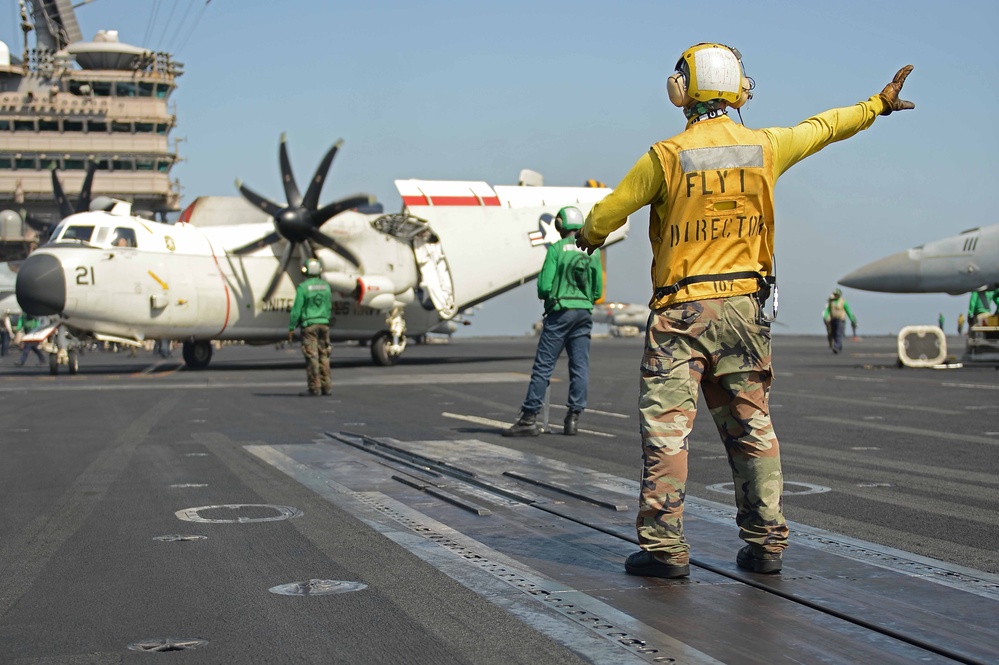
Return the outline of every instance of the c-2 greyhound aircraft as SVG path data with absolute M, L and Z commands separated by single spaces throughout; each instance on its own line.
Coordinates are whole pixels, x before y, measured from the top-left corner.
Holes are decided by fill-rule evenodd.
M 958 235 L 930 242 L 877 260 L 850 273 L 839 280 L 840 285 L 867 291 L 894 293 L 944 293 L 955 295 L 999 287 L 999 224 L 986 227 L 970 229 Z
M 404 205 L 401 213 L 383 214 L 370 195 L 351 196 L 320 207 L 320 194 L 340 141 L 327 152 L 303 196 L 293 176 L 284 136 L 278 153 L 287 204 L 279 205 L 236 181 L 243 197 L 200 197 L 189 206 L 175 225 L 132 216 L 129 203 L 106 199 L 102 207 L 66 216 L 52 233 L 51 240 L 23 261 L 16 283 L 17 300 L 26 313 L 54 317 L 76 339 L 103 339 L 136 344 L 145 339 L 183 340 L 183 357 L 189 368 L 206 368 L 212 357 L 212 340 L 241 340 L 251 343 L 271 343 L 285 338 L 301 262 L 312 255 L 322 261 L 324 278 L 334 289 L 331 340 L 370 342 L 373 360 L 382 366 L 396 363 L 408 338 L 446 327 L 457 314 L 536 277 L 543 262 L 545 244 L 558 240 L 553 219 L 560 206 L 575 205 L 585 213 L 611 190 L 591 187 L 493 186 L 477 181 L 395 180 Z M 627 224 L 609 239 L 609 243 L 624 239 Z

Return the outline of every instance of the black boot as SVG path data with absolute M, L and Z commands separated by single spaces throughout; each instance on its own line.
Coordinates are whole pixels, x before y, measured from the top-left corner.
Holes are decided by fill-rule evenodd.
M 538 436 L 541 431 L 536 422 L 537 413 L 530 413 L 522 412 L 518 420 L 509 428 L 503 431 L 502 435 L 506 437 Z
M 569 436 L 573 436 L 577 434 L 578 430 L 578 423 L 580 412 L 578 411 L 569 410 L 565 418 L 563 434 Z

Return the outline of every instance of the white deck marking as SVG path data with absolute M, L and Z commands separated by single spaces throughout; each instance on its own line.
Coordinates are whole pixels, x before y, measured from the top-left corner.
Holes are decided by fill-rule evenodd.
M 850 425 L 864 428 L 908 434 L 961 442 L 976 443 L 983 443 L 993 445 L 999 445 L 999 441 L 981 436 L 967 435 L 916 428 L 893 425 L 887 425 L 870 422 L 819 416 L 806 416 L 805 419 L 839 425 Z
M 50 382 L 26 385 L 22 382 L 11 381 L 5 385 L 0 385 L 0 392 L 35 392 L 64 391 L 165 390 L 227 389 L 238 388 L 304 388 L 304 381 L 264 381 L 248 382 L 214 381 L 209 378 L 198 382 L 175 383 L 158 380 L 158 375 L 145 375 L 134 374 L 121 377 L 121 381 L 105 384 L 97 384 L 81 381 L 79 376 L 62 383 Z M 338 379 L 334 373 L 334 388 L 353 386 L 389 386 L 506 383 L 521 383 L 529 381 L 529 375 L 515 372 L 499 372 L 495 373 L 450 373 L 372 376 Z M 151 382 L 139 382 L 139 377 Z
M 507 429 L 511 423 L 476 416 L 446 412 L 442 412 L 441 416 L 449 418 L 502 429 Z M 579 433 L 585 433 L 608 438 L 617 438 L 614 434 L 579 428 Z M 561 426 L 555 425 L 548 425 L 551 427 L 556 427 L 561 429 Z

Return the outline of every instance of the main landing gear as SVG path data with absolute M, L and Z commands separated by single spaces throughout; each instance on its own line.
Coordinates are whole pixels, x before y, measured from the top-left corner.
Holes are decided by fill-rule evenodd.
M 189 369 L 196 370 L 204 369 L 209 365 L 213 352 L 211 341 L 207 340 L 188 340 L 183 342 L 182 353 L 185 363 Z

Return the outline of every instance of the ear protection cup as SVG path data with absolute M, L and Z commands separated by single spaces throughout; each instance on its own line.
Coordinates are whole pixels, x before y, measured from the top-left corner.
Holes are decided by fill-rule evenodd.
M 687 94 L 686 80 L 681 72 L 677 72 L 668 77 L 666 85 L 667 93 L 670 101 L 675 107 L 683 108 L 693 100 Z

